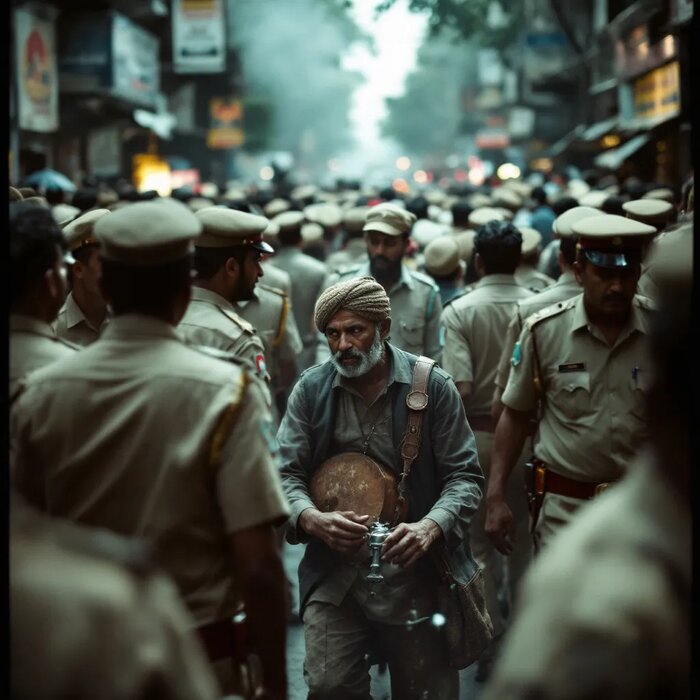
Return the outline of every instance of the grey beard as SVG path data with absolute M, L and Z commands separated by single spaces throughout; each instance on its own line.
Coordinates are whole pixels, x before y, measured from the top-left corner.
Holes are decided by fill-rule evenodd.
M 381 336 L 379 326 L 377 326 L 373 343 L 366 353 L 355 350 L 351 353 L 351 357 L 361 359 L 357 365 L 347 367 L 342 365 L 340 361 L 343 353 L 339 351 L 332 356 L 331 360 L 336 370 L 345 378 L 355 378 L 364 375 L 377 365 L 382 359 L 384 355 L 384 345 Z

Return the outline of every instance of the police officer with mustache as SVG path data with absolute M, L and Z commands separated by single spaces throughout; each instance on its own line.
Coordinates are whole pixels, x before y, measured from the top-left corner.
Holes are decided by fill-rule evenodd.
M 576 513 L 581 506 L 620 478 L 649 431 L 644 415 L 645 396 L 651 384 L 648 334 L 653 310 L 649 300 L 636 294 L 644 246 L 656 230 L 651 226 L 615 214 L 585 217 L 571 226 L 579 238 L 574 272 L 583 292 L 567 301 L 557 303 L 528 317 L 513 351 L 509 379 L 501 400 L 505 406 L 495 431 L 493 455 L 486 496 L 486 529 L 498 550 L 507 555 L 513 550 L 513 515 L 505 501 L 505 485 L 527 438 L 529 420 L 540 410 L 539 427 L 534 439 L 533 480 L 531 491 L 531 514 L 535 548 L 538 552 Z

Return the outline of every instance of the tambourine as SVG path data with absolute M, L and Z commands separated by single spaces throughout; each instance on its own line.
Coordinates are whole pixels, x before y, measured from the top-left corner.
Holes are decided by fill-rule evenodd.
M 310 484 L 310 493 L 316 507 L 323 512 L 340 511 L 353 511 L 359 515 L 370 515 L 370 523 L 379 521 L 394 525 L 406 518 L 409 503 L 405 499 L 397 514 L 396 509 L 399 500 L 396 477 L 392 470 L 364 454 L 351 452 L 346 452 L 334 456 L 323 462 L 313 475 Z

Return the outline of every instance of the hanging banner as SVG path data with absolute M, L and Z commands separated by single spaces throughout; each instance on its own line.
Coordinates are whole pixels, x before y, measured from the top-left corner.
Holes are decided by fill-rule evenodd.
M 172 0 L 172 36 L 174 73 L 183 74 L 203 74 L 224 72 L 226 67 L 225 18 L 223 0 Z
M 37 14 L 28 7 L 15 10 L 14 16 L 17 76 L 18 112 L 18 120 L 20 129 L 46 133 L 56 131 L 58 127 L 58 77 L 56 61 L 54 22 Z
M 245 138 L 242 126 L 243 116 L 243 108 L 240 100 L 233 98 L 212 98 L 210 102 L 210 110 L 211 126 L 207 135 L 207 146 L 211 149 L 227 149 L 239 147 L 244 143 Z

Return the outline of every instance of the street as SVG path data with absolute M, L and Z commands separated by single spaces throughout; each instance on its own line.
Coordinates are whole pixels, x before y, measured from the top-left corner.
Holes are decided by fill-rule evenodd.
M 289 695 L 290 700 L 305 700 L 307 692 L 307 688 L 303 676 L 304 644 L 303 626 L 299 625 L 290 625 L 288 629 L 287 652 Z M 298 607 L 298 584 L 297 569 L 303 553 L 303 545 L 292 546 L 284 543 L 283 556 L 285 570 L 294 587 L 294 605 Z M 460 691 L 459 700 L 478 700 L 482 685 L 474 681 L 476 666 L 474 665 L 460 672 Z M 388 674 L 378 674 L 376 665 L 371 671 L 372 687 L 372 696 L 374 700 L 388 700 L 390 696 L 390 688 Z

